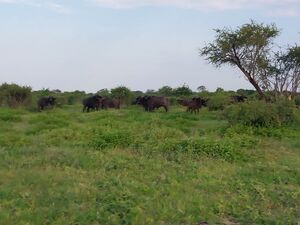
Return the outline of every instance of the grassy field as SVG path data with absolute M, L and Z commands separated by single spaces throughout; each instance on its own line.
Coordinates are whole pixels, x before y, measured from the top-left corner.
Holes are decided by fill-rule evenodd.
M 59 225 L 74 224 L 198 224 L 202 221 L 212 224 L 299 224 L 300 216 L 300 124 L 283 128 L 249 128 L 238 126 L 230 127 L 226 121 L 222 120 L 219 112 L 209 112 L 205 109 L 198 115 L 187 114 L 181 108 L 173 108 L 169 114 L 162 111 L 146 114 L 140 107 L 132 107 L 127 109 L 103 111 L 83 114 L 79 105 L 37 113 L 20 110 L 0 109 L 0 224 L 55 224 Z

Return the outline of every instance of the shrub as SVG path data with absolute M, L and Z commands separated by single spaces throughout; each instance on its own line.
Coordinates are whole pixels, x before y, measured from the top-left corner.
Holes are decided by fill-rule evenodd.
M 294 108 L 291 102 L 285 101 L 280 101 L 273 103 L 267 103 L 263 101 L 249 101 L 249 102 L 238 104 L 232 105 L 227 108 L 224 113 L 225 118 L 232 124 L 240 124 L 248 126 L 261 127 L 273 127 L 288 124 L 294 121 L 295 117 Z
M 29 105 L 31 101 L 31 87 L 25 86 L 20 86 L 16 84 L 11 84 L 3 83 L 0 87 L 0 105 L 5 105 L 11 107 L 15 107 L 23 105 Z
M 211 111 L 224 110 L 226 106 L 230 103 L 230 99 L 225 95 L 218 95 L 211 97 L 209 100 L 207 106 L 208 104 L 208 109 Z

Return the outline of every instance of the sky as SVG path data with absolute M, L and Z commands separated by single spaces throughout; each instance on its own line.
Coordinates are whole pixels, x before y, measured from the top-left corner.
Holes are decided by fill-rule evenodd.
M 5 82 L 31 86 L 35 90 L 46 88 L 68 91 L 79 90 L 94 92 L 104 88 L 111 88 L 122 85 L 126 86 L 133 90 L 157 89 L 165 85 L 176 87 L 186 84 L 194 90 L 200 85 L 204 85 L 210 90 L 215 90 L 218 86 L 228 90 L 251 87 L 237 69 L 225 66 L 217 69 L 199 56 L 199 50 L 214 39 L 214 29 L 226 27 L 234 28 L 248 22 L 252 19 L 260 23 L 275 23 L 282 33 L 276 40 L 277 45 L 300 44 L 300 0 L 143 0 L 0 0 L 0 83 Z

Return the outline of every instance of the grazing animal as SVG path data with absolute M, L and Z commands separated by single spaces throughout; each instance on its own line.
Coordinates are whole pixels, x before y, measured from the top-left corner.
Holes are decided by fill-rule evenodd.
M 101 108 L 104 109 L 112 108 L 116 109 L 120 109 L 120 99 L 113 99 L 107 98 L 103 98 L 101 102 Z
M 195 113 L 199 113 L 200 108 L 207 105 L 208 100 L 207 99 L 203 99 L 199 97 L 195 97 L 191 100 L 186 100 L 178 99 L 177 102 L 181 105 L 187 107 L 186 111 L 188 112 Z
M 169 109 L 169 103 L 166 97 L 160 96 L 139 96 L 141 97 L 137 97 L 135 102 L 134 104 L 142 105 L 144 107 L 145 111 L 151 112 L 158 108 L 163 107 L 167 113 Z
M 246 96 L 238 95 L 233 95 L 235 96 L 231 96 L 231 100 L 236 103 L 245 102 L 246 99 L 247 101 L 247 97 Z
M 44 110 L 44 108 L 49 106 L 53 107 L 56 103 L 56 98 L 51 96 L 47 96 L 49 97 L 42 97 L 38 100 L 37 104 L 38 106 L 38 110 L 40 111 Z
M 82 105 L 83 103 L 83 112 L 90 112 L 90 110 L 96 110 L 98 111 L 101 105 L 101 102 L 103 98 L 101 97 L 103 96 L 95 95 L 90 97 L 89 97 L 83 100 Z

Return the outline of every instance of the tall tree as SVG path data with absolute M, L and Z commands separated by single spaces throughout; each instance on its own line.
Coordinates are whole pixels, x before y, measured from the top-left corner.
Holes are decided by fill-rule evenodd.
M 197 91 L 200 92 L 206 92 L 207 90 L 205 86 L 204 85 L 200 85 L 202 86 L 197 87 Z
M 131 96 L 131 92 L 130 89 L 124 86 L 121 86 L 111 89 L 111 96 L 114 98 L 119 98 L 122 103 L 126 101 L 128 101 Z
M 285 95 L 285 96 L 294 98 L 296 95 L 300 87 L 300 47 L 296 46 L 292 47 L 289 47 L 285 53 L 281 51 L 276 54 L 273 63 L 274 63 L 271 67 L 271 71 L 274 73 L 270 80 L 269 84 L 276 94 Z
M 175 88 L 173 91 L 174 95 L 177 96 L 189 96 L 193 94 L 193 92 L 189 87 L 188 85 L 184 84 L 183 86 Z
M 246 78 L 253 86 L 257 91 L 261 98 L 267 99 L 263 91 L 264 87 L 262 82 L 266 75 L 266 69 L 268 66 L 268 56 L 273 45 L 273 39 L 279 35 L 279 31 L 274 24 L 269 25 L 261 24 L 251 21 L 251 22 L 243 25 L 234 30 L 230 28 L 216 29 L 216 36 L 213 42 L 208 44 L 200 50 L 200 55 L 205 56 L 208 61 L 217 67 L 219 67 L 225 64 L 239 68 Z
M 97 92 L 98 95 L 107 97 L 110 96 L 110 91 L 106 88 L 102 89 Z
M 166 96 L 171 96 L 173 94 L 173 90 L 172 87 L 168 86 L 165 86 L 161 87 L 158 91 L 158 93 L 163 95 Z

